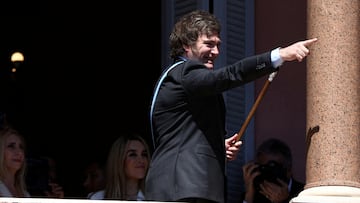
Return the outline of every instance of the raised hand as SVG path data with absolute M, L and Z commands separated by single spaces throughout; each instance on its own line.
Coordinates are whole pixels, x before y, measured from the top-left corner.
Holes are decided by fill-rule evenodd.
M 300 62 L 307 56 L 310 54 L 308 47 L 314 43 L 319 39 L 316 38 L 306 40 L 297 42 L 284 48 L 280 48 L 279 53 L 280 53 L 280 57 L 285 61 L 290 61 L 297 60 Z

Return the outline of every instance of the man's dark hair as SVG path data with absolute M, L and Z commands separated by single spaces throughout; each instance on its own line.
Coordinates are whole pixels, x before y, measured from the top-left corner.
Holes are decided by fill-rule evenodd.
M 278 139 L 274 138 L 270 138 L 262 143 L 258 148 L 257 150 L 256 157 L 260 156 L 261 154 L 265 154 L 280 155 L 284 157 L 286 161 L 284 167 L 288 168 L 286 169 L 291 169 L 292 165 L 292 156 L 291 151 L 288 145 L 284 142 Z
M 170 57 L 174 59 L 178 57 L 183 55 L 184 53 L 183 45 L 192 46 L 195 44 L 199 36 L 203 34 L 210 36 L 215 34 L 220 35 L 221 26 L 219 20 L 212 14 L 206 11 L 200 10 L 195 10 L 183 16 L 178 20 L 173 29 L 171 33 L 169 38 L 170 50 Z

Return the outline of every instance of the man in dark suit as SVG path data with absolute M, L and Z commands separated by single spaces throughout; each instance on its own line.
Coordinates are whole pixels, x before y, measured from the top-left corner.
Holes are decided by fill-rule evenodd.
M 243 174 L 246 191 L 243 194 L 242 203 L 288 203 L 293 198 L 297 196 L 304 188 L 304 183 L 301 182 L 294 179 L 292 173 L 292 154 L 288 145 L 284 142 L 275 138 L 270 138 L 262 143 L 257 150 L 255 160 L 249 162 L 243 166 Z
M 174 60 L 174 64 L 166 68 L 162 74 L 155 88 L 150 111 L 151 129 L 153 137 L 154 149 L 150 166 L 146 180 L 146 186 L 145 195 L 147 200 L 166 201 L 211 202 L 225 202 L 225 161 L 235 159 L 241 144 L 236 134 L 226 139 L 225 122 L 225 108 L 222 92 L 234 88 L 276 71 L 283 62 L 296 60 L 301 61 L 309 54 L 308 46 L 317 40 L 315 39 L 301 41 L 284 48 L 280 48 L 239 61 L 234 64 L 218 69 L 214 69 L 214 63 L 219 54 L 220 38 L 220 23 L 215 16 L 205 11 L 194 11 L 182 17 L 176 24 L 170 36 L 170 55 Z

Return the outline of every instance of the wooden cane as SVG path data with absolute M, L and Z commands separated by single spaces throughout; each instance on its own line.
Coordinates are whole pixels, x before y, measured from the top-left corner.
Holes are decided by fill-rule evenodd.
M 274 72 L 270 74 L 268 79 L 265 83 L 255 102 L 250 111 L 239 132 L 238 131 L 238 135 L 236 141 L 239 141 L 243 135 L 254 114 L 256 110 L 259 105 L 260 102 L 264 96 L 270 84 L 273 80 L 277 73 L 278 72 Z

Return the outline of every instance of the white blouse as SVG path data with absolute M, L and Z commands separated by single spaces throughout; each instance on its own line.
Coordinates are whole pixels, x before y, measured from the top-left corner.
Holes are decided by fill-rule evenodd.
M 97 200 L 102 200 L 104 199 L 105 191 L 106 190 L 102 190 L 89 194 L 88 198 L 90 199 Z M 142 191 L 139 191 L 137 195 L 137 201 L 141 201 L 145 200 L 144 193 L 143 195 Z
M 1 181 L 0 182 L 0 196 L 5 197 L 14 197 L 9 190 L 5 184 Z M 24 193 L 25 197 L 30 197 L 30 195 L 26 190 Z

